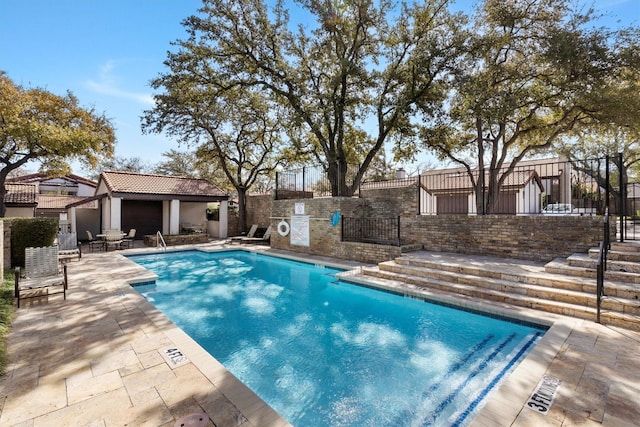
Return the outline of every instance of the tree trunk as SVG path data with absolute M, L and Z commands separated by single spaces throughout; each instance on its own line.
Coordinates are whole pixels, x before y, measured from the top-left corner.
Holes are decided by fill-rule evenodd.
M 6 181 L 6 174 L 0 174 L 0 217 L 5 217 L 6 213 L 5 199 L 6 193 L 5 183 Z
M 236 188 L 238 195 L 238 211 L 239 223 L 240 233 L 247 233 L 246 220 L 246 188 Z
M 336 161 L 338 162 L 329 162 L 327 173 L 331 188 L 332 196 L 337 197 L 351 197 L 356 187 L 350 188 L 347 184 L 347 162 Z

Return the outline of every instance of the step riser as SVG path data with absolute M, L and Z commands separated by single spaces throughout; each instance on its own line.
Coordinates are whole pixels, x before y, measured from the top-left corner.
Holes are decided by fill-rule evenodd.
M 442 273 L 435 270 L 429 271 L 428 280 L 433 281 L 440 280 L 464 285 L 473 286 L 478 288 L 537 298 L 548 299 L 552 301 L 557 301 L 587 306 L 591 305 L 595 307 L 595 296 L 596 288 L 593 284 L 591 291 L 580 296 L 563 294 L 554 288 L 544 289 L 533 289 L 525 285 L 517 283 L 492 282 L 489 278 L 475 276 L 471 277 Z M 426 278 L 423 271 L 418 271 L 406 265 L 399 265 L 391 263 L 381 263 L 378 267 L 382 271 Z
M 625 272 L 629 273 L 640 274 L 640 263 L 621 262 L 617 260 L 613 260 L 608 258 L 607 263 L 607 271 L 614 271 Z M 569 257 L 568 260 L 568 266 L 579 267 L 589 269 L 595 271 L 597 267 L 596 260 L 591 258 L 585 259 L 576 259 Z
M 594 269 L 582 270 L 578 271 L 558 266 L 554 267 L 546 266 L 545 270 L 549 273 L 586 278 L 596 279 L 598 273 Z M 623 272 L 609 270 L 605 272 L 605 288 L 606 286 L 606 281 L 624 282 L 631 284 L 640 284 L 640 275 L 636 275 Z M 626 298 L 634 298 L 634 294 L 637 294 L 637 290 L 632 293 L 615 294 L 615 296 Z
M 427 260 L 399 258 L 393 262 L 400 265 L 413 266 L 428 269 L 435 271 L 443 271 L 451 273 L 476 276 L 489 279 L 493 279 L 506 280 L 533 285 L 546 286 L 561 289 L 584 291 L 582 284 L 569 280 L 555 280 L 538 277 L 532 277 L 489 271 L 474 267 L 452 266 L 429 261 Z
M 413 276 L 403 276 L 400 280 L 395 273 L 383 270 L 365 270 L 363 275 L 389 280 L 399 280 L 412 285 L 433 289 L 455 295 L 463 295 L 493 301 L 506 303 L 517 306 L 540 310 L 547 312 L 595 321 L 596 317 L 594 303 L 584 306 L 577 305 L 570 307 L 563 306 L 547 300 L 529 299 L 525 296 L 515 294 L 511 296 L 495 295 L 488 292 L 483 292 L 483 288 L 470 289 L 462 287 L 456 287 L 455 284 L 448 285 L 443 282 Z M 602 302 L 600 323 L 640 331 L 640 319 L 623 319 L 616 317 L 615 312 L 624 313 L 639 316 L 640 312 L 640 306 L 633 307 L 605 298 Z M 606 312 L 611 310 L 613 313 Z
M 482 278 L 463 278 L 459 280 L 455 277 L 440 275 L 435 272 L 427 278 L 415 271 L 406 267 L 385 263 L 379 266 L 380 278 L 394 279 L 396 274 L 401 274 L 406 276 L 415 277 L 412 284 L 420 285 L 427 284 L 440 279 L 446 282 L 439 289 L 446 290 L 446 283 L 455 283 L 495 291 L 508 293 L 525 297 L 543 299 L 579 305 L 586 307 L 597 308 L 597 302 L 595 284 L 592 291 L 580 296 L 572 295 L 566 295 L 561 293 L 536 289 L 530 289 L 516 284 L 512 285 L 491 283 Z M 636 299 L 633 305 L 634 299 L 638 297 L 637 291 L 632 289 L 624 290 L 613 288 L 609 289 L 605 288 L 606 294 L 609 298 L 603 298 L 601 308 L 627 314 L 640 315 L 640 302 Z M 613 298 L 627 298 L 629 302 L 611 299 Z
M 492 301 L 501 302 L 522 307 L 540 310 L 552 313 L 576 317 L 586 319 L 595 319 L 595 309 L 577 305 L 573 307 L 568 307 L 555 304 L 551 301 L 529 298 L 519 295 L 497 295 L 486 292 L 481 288 L 468 289 L 470 288 L 457 287 L 453 284 L 449 285 L 436 282 L 429 282 L 415 278 L 403 278 L 402 281 L 406 283 L 431 289 L 435 289 L 453 294 L 463 295 Z M 392 273 L 370 272 L 369 271 L 365 274 L 382 279 L 397 280 Z

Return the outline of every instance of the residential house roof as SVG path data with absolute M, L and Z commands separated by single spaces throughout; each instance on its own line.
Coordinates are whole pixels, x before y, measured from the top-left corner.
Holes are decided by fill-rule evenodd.
M 68 205 L 73 204 L 77 206 L 82 205 L 83 208 L 97 208 L 97 202 L 93 201 L 91 202 L 87 202 L 87 197 L 83 196 L 69 196 L 47 195 L 38 195 L 38 204 L 37 206 L 38 210 L 43 209 L 66 211 Z
M 176 198 L 186 201 L 214 201 L 227 200 L 228 196 L 217 187 L 205 179 L 200 179 L 159 175 L 112 171 L 103 171 L 99 178 L 97 191 L 101 191 L 101 184 L 104 183 L 108 192 L 113 196 L 125 199 L 132 199 L 163 200 Z
M 57 178 L 44 173 L 34 173 L 9 178 L 7 178 L 6 182 L 21 183 L 34 183 L 46 181 L 51 180 Z M 56 177 L 58 178 L 62 178 L 68 181 L 77 183 L 81 183 L 88 186 L 94 187 L 98 184 L 94 181 L 75 174 L 69 174 L 62 177 Z
M 447 173 L 443 173 L 438 175 L 422 175 L 420 184 L 423 189 L 432 193 L 441 192 L 472 192 L 474 189 L 472 181 L 468 173 L 463 169 L 450 169 Z M 540 189 L 545 190 L 538 174 L 535 170 L 516 170 L 507 175 L 501 186 L 503 191 L 517 189 L 522 187 L 534 179 Z M 474 177 L 477 182 L 479 175 L 477 169 L 474 173 Z M 488 182 L 488 172 L 485 172 L 485 182 Z
M 36 206 L 38 202 L 38 195 L 36 189 L 36 185 L 32 184 L 16 183 L 5 183 L 6 193 L 4 199 L 5 206 L 23 206 L 27 207 L 32 206 Z

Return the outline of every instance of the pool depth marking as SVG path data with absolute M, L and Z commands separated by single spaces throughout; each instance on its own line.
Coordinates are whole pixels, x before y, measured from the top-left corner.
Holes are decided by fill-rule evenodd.
M 544 375 L 527 402 L 526 407 L 540 414 L 547 415 L 551 407 L 562 380 L 555 377 L 547 375 Z

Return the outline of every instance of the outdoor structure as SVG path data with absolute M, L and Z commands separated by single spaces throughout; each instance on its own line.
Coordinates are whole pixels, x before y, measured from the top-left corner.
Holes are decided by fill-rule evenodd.
M 8 179 L 6 185 L 7 190 L 10 194 L 9 203 L 5 202 L 7 209 L 6 217 L 49 217 L 58 218 L 60 222 L 60 230 L 66 232 L 71 231 L 71 225 L 67 212 L 67 205 L 77 203 L 95 194 L 97 182 L 72 174 L 61 177 L 53 178 L 43 173 L 35 173 Z M 76 226 L 81 230 L 86 228 L 99 221 L 97 213 L 97 202 L 84 204 L 76 213 Z M 29 191 L 34 193 L 33 197 L 26 197 L 25 190 L 30 187 Z
M 37 187 L 35 184 L 13 183 L 7 183 L 5 185 L 6 194 L 5 195 L 4 201 L 6 208 L 5 217 L 34 217 L 36 208 L 38 203 L 37 196 Z
M 575 179 L 575 173 L 569 162 L 556 158 L 525 161 L 521 161 L 513 171 L 505 175 L 494 211 L 500 214 L 518 215 L 539 214 L 546 205 L 562 203 L 572 204 L 572 179 Z M 428 215 L 449 214 L 465 214 L 474 215 L 478 214 L 474 184 L 484 175 L 484 182 L 489 183 L 489 171 L 472 170 L 473 181 L 465 168 L 452 168 L 433 170 L 420 175 L 420 212 Z M 502 177 L 503 171 L 498 174 Z
M 126 172 L 104 171 L 100 176 L 94 196 L 79 202 L 67 205 L 70 221 L 73 225 L 76 211 L 92 201 L 97 200 L 100 220 L 96 225 L 100 230 L 91 230 L 97 234 L 102 230 L 116 229 L 126 231 L 132 228 L 137 230 L 136 238 L 142 239 L 144 235 L 155 234 L 159 231 L 164 234 L 178 234 L 187 227 L 194 232 L 208 231 L 215 237 L 227 237 L 227 204 L 228 196 L 211 183 L 203 179 L 198 179 Z M 217 230 L 208 230 L 206 215 L 207 203 L 218 202 L 221 206 Z

